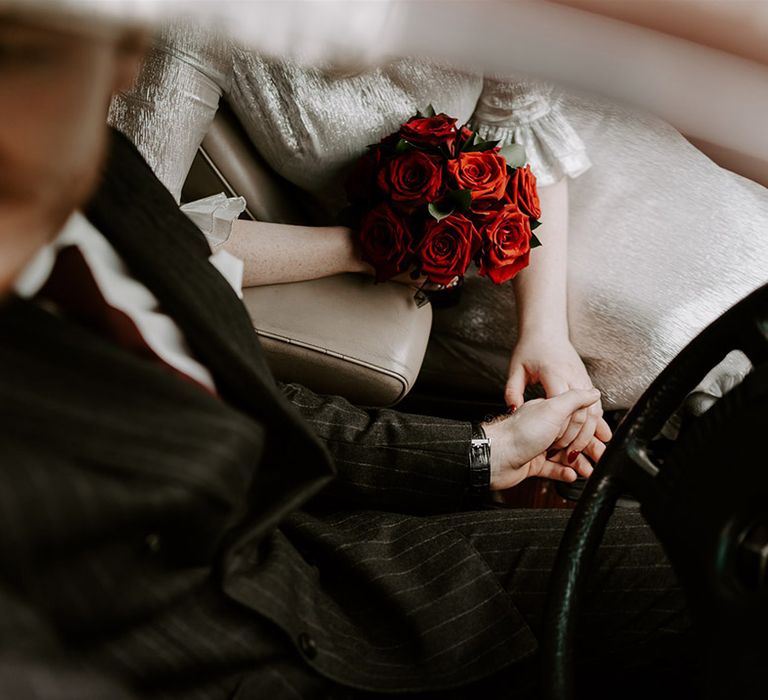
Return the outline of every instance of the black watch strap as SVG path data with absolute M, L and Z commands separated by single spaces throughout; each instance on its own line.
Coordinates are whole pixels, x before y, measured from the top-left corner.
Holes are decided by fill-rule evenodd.
M 482 426 L 478 424 L 472 424 L 472 436 L 469 453 L 469 490 L 472 495 L 481 496 L 489 491 L 491 474 L 490 459 L 491 444 Z

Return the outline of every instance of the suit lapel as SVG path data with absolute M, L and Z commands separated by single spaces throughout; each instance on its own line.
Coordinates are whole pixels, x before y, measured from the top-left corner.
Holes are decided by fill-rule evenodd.
M 155 294 L 163 308 L 179 325 L 197 358 L 212 372 L 219 392 L 228 403 L 255 418 L 268 428 L 263 462 L 270 467 L 258 473 L 254 502 L 260 509 L 276 513 L 275 503 L 296 505 L 320 488 L 335 471 L 328 451 L 277 387 L 264 358 L 246 309 L 223 277 L 208 261 L 210 250 L 202 234 L 179 210 L 178 206 L 130 142 L 117 132 L 113 132 L 110 154 L 100 188 L 86 212 L 93 224 L 108 238 L 135 276 Z
M 250 395 L 258 384 L 258 391 L 277 401 L 280 397 L 258 344 L 246 310 L 227 282 L 208 261 L 210 250 L 200 231 L 178 210 L 178 206 L 124 137 L 117 135 L 113 140 L 102 184 L 86 212 L 91 221 L 112 244 L 135 275 L 155 294 L 164 310 L 177 322 L 198 358 L 211 370 L 222 393 L 240 405 L 245 382 Z

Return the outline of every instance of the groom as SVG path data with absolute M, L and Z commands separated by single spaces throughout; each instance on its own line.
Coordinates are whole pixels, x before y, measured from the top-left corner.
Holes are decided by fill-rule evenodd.
M 110 25 L 74 28 L 70 22 L 4 11 L 0 0 L 0 584 L 0 698 L 218 698 L 359 697 L 371 692 L 463 697 L 472 691 L 499 694 L 535 692 L 536 651 L 548 575 L 567 513 L 546 511 L 466 511 L 472 431 L 470 424 L 388 411 L 363 412 L 339 398 L 318 396 L 300 386 L 278 386 L 269 374 L 246 312 L 226 281 L 209 262 L 210 249 L 127 140 L 104 127 L 110 94 L 128 84 L 141 56 L 142 35 Z M 647 653 L 686 630 L 681 593 L 654 538 L 636 512 L 626 512 L 608 534 L 589 602 L 580 652 L 613 668 L 641 667 Z M 572 392 L 523 407 L 515 415 L 489 423 L 491 488 L 508 488 L 534 472 L 571 479 L 571 467 L 548 461 L 545 453 L 576 413 L 598 398 L 590 392 Z

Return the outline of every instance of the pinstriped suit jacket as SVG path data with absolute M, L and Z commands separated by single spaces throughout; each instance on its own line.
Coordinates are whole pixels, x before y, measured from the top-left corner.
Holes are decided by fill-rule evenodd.
M 25 682 L 48 678 L 64 697 L 122 697 L 123 689 L 197 697 L 227 697 L 239 675 L 266 673 L 276 653 L 297 659 L 345 686 L 386 691 L 439 689 L 484 676 L 533 651 L 534 638 L 490 569 L 465 538 L 438 519 L 423 516 L 464 507 L 469 424 L 387 411 L 365 412 L 338 398 L 320 397 L 297 385 L 280 387 L 272 380 L 243 306 L 208 261 L 208 246 L 124 137 L 114 134 L 103 184 L 86 213 L 182 328 L 197 357 L 212 371 L 222 397 L 216 398 L 32 303 L 13 298 L 0 308 L 0 696 L 35 697 Z

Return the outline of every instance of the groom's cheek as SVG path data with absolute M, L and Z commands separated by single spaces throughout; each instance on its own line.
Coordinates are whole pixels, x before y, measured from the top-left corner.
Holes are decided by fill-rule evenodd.
M 115 44 L 106 39 L 73 35 L 24 24 L 12 28 L 0 24 L 0 297 L 8 294 L 18 274 L 38 250 L 57 234 L 70 214 L 89 199 L 97 184 L 107 137 L 106 115 L 115 77 Z
M 12 61 L 0 62 L 0 203 L 40 207 L 42 214 L 57 220 L 83 204 L 95 186 L 103 156 L 106 137 L 106 114 L 114 82 L 115 50 L 109 43 L 39 29 L 28 40 L 28 57 L 22 52 Z

